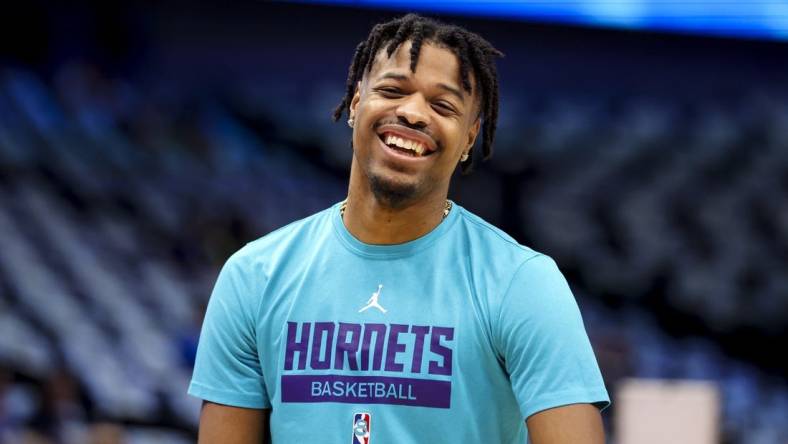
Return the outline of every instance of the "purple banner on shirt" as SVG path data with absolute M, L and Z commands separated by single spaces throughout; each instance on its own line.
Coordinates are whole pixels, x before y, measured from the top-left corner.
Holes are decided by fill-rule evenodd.
M 313 375 L 283 375 L 281 382 L 282 402 L 301 403 L 335 402 L 344 403 L 406 405 L 439 408 L 450 408 L 451 382 L 408 378 L 372 376 Z

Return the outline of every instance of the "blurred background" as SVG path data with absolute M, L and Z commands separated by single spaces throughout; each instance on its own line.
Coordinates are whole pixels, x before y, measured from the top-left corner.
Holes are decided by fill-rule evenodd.
M 616 400 L 631 379 L 703 382 L 716 397 L 709 414 L 716 419 L 713 443 L 788 443 L 788 272 L 788 2 L 776 1 L 488 2 L 217 2 L 203 2 L 73 3 L 30 1 L 2 11 L 0 47 L 0 443 L 178 443 L 195 441 L 200 401 L 186 395 L 204 309 L 219 268 L 229 255 L 247 242 L 344 199 L 350 162 L 349 127 L 330 121 L 331 110 L 340 101 L 353 49 L 376 22 L 413 10 L 460 24 L 483 35 L 507 55 L 499 63 L 501 106 L 494 157 L 469 176 L 456 178 L 450 197 L 529 246 L 555 257 L 572 285 L 614 404 L 604 414 L 610 442 L 626 443 Z

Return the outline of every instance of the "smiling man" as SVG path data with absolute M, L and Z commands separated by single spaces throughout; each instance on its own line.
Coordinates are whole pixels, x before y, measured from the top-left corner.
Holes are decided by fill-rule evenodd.
M 564 278 L 551 258 L 521 245 L 501 231 L 446 198 L 454 170 L 470 171 L 473 145 L 480 132 L 485 159 L 491 152 L 497 114 L 497 79 L 494 58 L 502 55 L 482 38 L 463 29 L 411 14 L 374 27 L 368 38 L 358 45 L 349 70 L 346 95 L 334 113 L 335 121 L 348 111 L 354 152 L 347 200 L 250 243 L 230 258 L 219 275 L 204 321 L 190 393 L 205 400 L 200 419 L 200 443 L 308 442 L 313 443 L 525 443 L 527 439 L 536 444 L 605 442 L 599 410 L 610 402 L 576 304 Z

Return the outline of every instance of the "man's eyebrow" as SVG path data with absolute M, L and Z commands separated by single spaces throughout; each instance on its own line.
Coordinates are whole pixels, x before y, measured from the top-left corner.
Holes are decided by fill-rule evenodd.
M 401 74 L 394 72 L 386 72 L 379 77 L 380 80 L 385 79 L 392 79 L 401 81 L 405 81 L 408 80 L 408 76 L 403 74 Z
M 457 97 L 462 103 L 465 98 L 462 91 L 457 88 L 451 86 L 440 82 L 437 86 L 442 89 Z M 382 74 L 379 78 L 379 80 L 387 79 L 391 79 L 401 81 L 405 81 L 409 80 L 409 76 L 402 74 L 394 72 L 387 72 Z
M 455 96 L 462 102 L 464 102 L 464 96 L 462 92 L 458 89 L 443 83 L 439 83 L 437 86 Z

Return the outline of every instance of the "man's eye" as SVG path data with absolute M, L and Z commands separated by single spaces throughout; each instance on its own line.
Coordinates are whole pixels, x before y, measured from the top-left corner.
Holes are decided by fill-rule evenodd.
M 399 89 L 395 88 L 388 87 L 386 88 L 379 88 L 378 91 L 385 96 L 398 96 L 402 95 L 401 91 Z
M 435 106 L 439 108 L 440 110 L 450 112 L 454 112 L 454 108 L 449 104 L 446 102 L 439 102 L 435 103 Z

